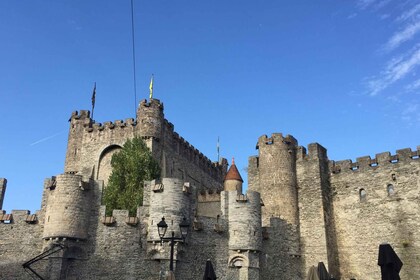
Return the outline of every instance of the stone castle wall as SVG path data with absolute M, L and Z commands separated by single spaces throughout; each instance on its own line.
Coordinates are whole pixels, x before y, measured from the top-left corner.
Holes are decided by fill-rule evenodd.
M 369 157 L 359 157 L 355 163 L 349 160 L 330 163 L 332 172 L 331 177 L 332 195 L 334 207 L 334 215 L 340 268 L 344 278 L 368 279 L 378 278 L 380 271 L 377 261 L 379 244 L 386 242 L 392 246 L 404 264 L 400 275 L 402 279 L 416 279 L 420 273 L 420 205 L 420 183 L 419 179 L 420 169 L 419 150 L 402 149 L 392 156 L 389 152 L 378 154 L 373 160 Z
M 10 224 L 0 223 L 0 256 L 0 279 L 33 279 L 22 267 L 23 263 L 39 255 L 57 242 L 65 246 L 64 250 L 34 264 L 32 268 L 45 279 L 163 279 L 169 267 L 169 242 L 161 243 L 158 236 L 157 224 L 164 215 L 169 226 L 167 237 L 173 229 L 179 237 L 177 226 L 181 217 L 186 217 L 188 221 L 193 222 L 195 203 L 193 197 L 197 194 L 195 190 L 185 192 L 183 187 L 190 184 L 175 178 L 162 178 L 163 190 L 155 192 L 155 181 L 146 184 L 144 206 L 138 208 L 136 217 L 129 217 L 128 210 L 114 210 L 111 217 L 105 217 L 105 207 L 100 204 L 103 183 L 99 181 L 91 181 L 85 190 L 73 189 L 77 192 L 84 192 L 89 199 L 90 204 L 88 208 L 74 202 L 72 206 L 82 206 L 78 209 L 70 209 L 75 218 L 73 221 L 67 214 L 61 216 L 63 222 L 55 226 L 57 230 L 52 233 L 53 224 L 52 209 L 65 209 L 71 201 L 60 203 L 63 194 L 53 193 L 68 185 L 71 194 L 73 186 L 79 186 L 78 182 L 83 182 L 81 176 L 72 174 L 63 174 L 46 181 L 44 191 L 46 209 L 37 212 L 37 222 L 27 223 L 30 212 L 21 210 L 12 211 L 13 218 Z M 202 277 L 207 259 L 211 259 L 219 275 L 228 275 L 228 227 L 224 217 L 217 218 L 195 216 L 195 220 L 200 223 L 200 227 L 191 228 L 185 244 L 181 242 L 175 246 L 176 276 L 180 279 L 198 279 Z M 84 214 L 83 225 L 72 225 L 81 219 Z M 221 231 L 215 231 L 215 224 L 220 224 Z M 173 209 L 164 207 L 172 201 Z M 63 232 L 63 227 L 72 227 Z M 173 201 L 177 196 L 181 201 Z M 49 215 L 51 223 L 46 222 Z M 158 204 L 163 207 L 157 209 Z
M 221 214 L 221 207 L 220 209 L 221 199 L 220 194 L 219 192 L 209 191 L 202 191 L 198 193 L 197 199 L 197 203 L 196 214 L 199 216 L 214 218 Z
M 26 273 L 22 266 L 22 264 L 41 253 L 43 245 L 42 239 L 43 227 L 42 218 L 40 221 L 39 212 L 35 214 L 38 221 L 29 223 L 27 222 L 28 216 L 32 215 L 28 210 L 14 210 L 7 214 L 12 214 L 12 221 L 9 223 L 0 223 L 0 279 L 17 279 L 28 280 L 32 279 L 31 276 Z M 46 263 L 38 263 L 36 267 L 44 269 Z M 4 213 L 4 211 L 0 211 L 0 215 Z
M 403 279 L 415 279 L 420 273 L 415 263 L 419 261 L 420 249 L 419 242 L 420 200 L 420 171 L 419 148 L 416 152 L 409 149 L 398 150 L 395 156 L 388 152 L 376 155 L 374 159 L 367 157 L 358 158 L 357 162 L 345 161 L 329 161 L 325 148 L 316 143 L 309 145 L 307 150 L 288 138 L 295 139 L 290 136 L 283 137 L 279 134 L 274 134 L 270 137 L 262 136 L 258 142 L 259 155 L 249 158 L 248 179 L 250 189 L 259 191 L 266 208 L 263 213 L 271 212 L 268 224 L 263 224 L 267 239 L 263 243 L 263 250 L 266 254 L 261 263 L 262 279 L 276 276 L 280 279 L 293 279 L 292 271 L 301 271 L 304 278 L 310 266 L 324 262 L 333 276 L 343 279 L 376 279 L 381 275 L 377 261 L 379 244 L 386 241 L 392 245 L 405 264 L 401 273 Z M 296 188 L 297 192 L 298 206 L 294 211 L 291 207 L 293 203 L 284 208 L 284 198 L 290 199 L 291 188 Z M 293 210 L 298 216 L 298 228 L 294 228 L 287 218 Z M 270 258 L 282 260 L 275 271 L 271 271 Z M 289 172 L 296 173 L 296 185 L 293 184 Z M 366 194 L 365 198 L 360 198 L 361 192 Z M 293 142 L 292 147 L 284 149 Z M 276 275 L 280 269 L 281 275 Z M 278 199 L 283 194 L 283 199 Z
M 35 269 L 52 279 L 56 278 L 105 279 L 121 279 L 121 275 L 144 279 L 159 279 L 169 266 L 168 247 L 158 245 L 158 249 L 165 251 L 163 258 L 154 258 L 151 249 L 161 243 L 152 244 L 158 241 L 156 223 L 165 215 L 171 223 L 170 228 L 174 230 L 184 215 L 192 222 L 195 216 L 204 224 L 204 228 L 194 232 L 190 238 L 200 240 L 196 246 L 202 246 L 201 236 L 207 236 L 202 232 L 209 231 L 215 243 L 208 249 L 199 248 L 195 254 L 180 250 L 180 254 L 191 262 L 201 261 L 203 268 L 208 257 L 214 255 L 214 263 L 219 262 L 217 250 L 225 250 L 214 248 L 227 236 L 221 232 L 213 231 L 220 212 L 220 201 L 213 206 L 213 211 L 210 217 L 199 218 L 197 214 L 197 189 L 201 192 L 221 193 L 223 179 L 226 173 L 227 163 L 224 159 L 219 163 L 213 163 L 174 131 L 174 126 L 163 117 L 163 105 L 157 100 L 141 102 L 136 120 L 132 119 L 101 124 L 93 122 L 88 111 L 73 112 L 70 121 L 70 127 L 64 174 L 45 180 L 41 209 L 37 214 L 37 223 L 27 223 L 28 211 L 13 211 L 13 220 L 0 223 L 2 254 L 1 272 L 5 279 L 31 279 L 22 268 L 22 264 L 52 247 L 57 242 L 66 246 L 66 250 L 33 265 Z M 162 167 L 162 191 L 154 192 L 150 184 L 146 184 L 145 195 L 145 206 L 139 208 L 137 217 L 131 217 L 127 223 L 127 212 L 122 210 L 113 212 L 113 217 L 105 217 L 105 210 L 101 205 L 102 190 L 111 171 L 110 163 L 112 154 L 121 149 L 126 140 L 137 136 L 142 137 Z M 2 180 L 1 190 L 3 199 L 6 180 Z M 175 207 L 172 212 L 165 205 L 169 204 Z M 165 179 L 166 174 L 174 178 Z M 115 277 L 110 275 L 111 267 Z M 19 249 L 23 254 L 15 254 Z M 183 198 L 179 201 L 175 201 L 177 197 Z M 159 197 L 166 197 L 162 202 Z M 23 243 L 26 247 L 20 250 Z
M 175 243 L 175 274 L 177 279 L 202 279 L 206 261 L 211 260 L 219 279 L 304 279 L 310 266 L 323 261 L 337 279 L 378 279 L 380 275 L 377 259 L 379 243 L 390 242 L 404 263 L 401 275 L 402 279 L 415 279 L 419 275 L 420 241 L 420 146 L 415 152 L 408 149 L 398 150 L 396 154 L 382 153 L 373 158 L 363 156 L 355 161 L 329 161 L 326 149 L 317 143 L 309 144 L 307 148 L 301 147 L 292 136 L 277 133 L 259 138 L 257 146 L 259 154 L 249 159 L 247 195 L 223 190 L 222 182 L 228 165 L 225 160 L 213 163 L 176 133 L 172 124 L 164 118 L 163 105 L 158 99 L 140 103 L 136 119 L 99 124 L 91 120 L 89 110 L 72 113 L 64 174 L 45 180 L 41 208 L 34 216 L 24 210 L 15 210 L 10 213 L 0 212 L 0 279 L 32 279 L 22 267 L 23 263 L 58 244 L 64 248 L 32 265 L 46 279 L 164 279 L 169 266 L 169 242 L 160 240 L 156 226 L 164 216 L 168 227 L 167 237 L 172 230 L 179 237 L 178 225 L 184 218 L 192 225 L 187 240 Z M 121 148 L 126 140 L 137 136 L 143 139 L 162 168 L 162 179 L 144 183 L 143 206 L 139 207 L 135 217 L 129 217 L 128 210 L 115 210 L 109 218 L 101 201 L 102 193 L 111 170 L 110 162 L 113 154 Z M 0 197 L 2 202 L 7 180 L 0 179 Z
M 163 190 L 156 191 L 156 181 L 145 184 L 145 191 L 144 206 L 138 208 L 134 223 L 128 224 L 129 215 L 127 210 L 113 210 L 113 223 L 104 225 L 105 218 L 105 207 L 100 205 L 98 200 L 89 225 L 89 240 L 79 241 L 78 245 L 83 251 L 79 260 L 71 260 L 66 266 L 68 277 L 78 277 L 82 279 L 107 279 L 165 279 L 165 274 L 169 267 L 169 241 L 160 242 L 158 235 L 157 223 L 164 217 L 168 225 L 168 230 L 165 236 L 170 236 L 171 229 L 175 231 L 176 236 L 179 236 L 178 227 L 181 217 L 185 217 L 190 222 L 194 221 L 193 212 L 194 203 L 188 203 L 195 192 L 187 193 L 183 192 L 184 181 L 174 178 L 162 178 Z M 216 218 L 203 217 L 197 216 L 196 220 L 200 222 L 200 228 L 195 230 L 191 227 L 186 243 L 178 242 L 175 246 L 175 270 L 177 279 L 198 279 L 202 277 L 207 259 L 211 259 L 220 276 L 227 273 L 225 266 L 228 261 L 227 246 L 227 232 L 214 232 L 214 226 L 217 222 Z M 171 198 L 175 199 L 172 204 L 173 208 L 163 207 Z M 226 227 L 226 223 L 220 219 L 220 223 Z M 191 209 L 180 207 L 191 205 Z M 154 207 L 162 205 L 159 209 Z M 177 197 L 181 201 L 176 201 Z
M 303 271 L 306 273 L 312 265 L 316 265 L 322 261 L 333 275 L 339 276 L 338 266 L 336 261 L 337 255 L 333 243 L 328 241 L 335 234 L 331 232 L 335 224 L 328 218 L 332 215 L 331 202 L 328 198 L 329 192 L 329 176 L 327 152 L 321 145 L 316 143 L 308 145 L 308 154 L 305 148 L 299 147 L 297 158 L 297 168 L 298 186 L 299 208 L 300 231 L 301 251 L 303 263 Z

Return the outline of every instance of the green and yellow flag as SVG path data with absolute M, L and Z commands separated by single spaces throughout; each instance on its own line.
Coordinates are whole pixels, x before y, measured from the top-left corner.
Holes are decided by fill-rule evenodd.
M 152 75 L 149 87 L 149 98 L 152 99 L 153 97 L 153 82 L 154 76 Z

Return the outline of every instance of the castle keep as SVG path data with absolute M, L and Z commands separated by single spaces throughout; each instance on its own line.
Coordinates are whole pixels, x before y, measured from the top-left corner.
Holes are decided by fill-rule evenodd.
M 164 118 L 163 103 L 156 99 L 140 102 L 136 118 L 100 124 L 91 119 L 89 111 L 74 112 L 71 117 L 64 173 L 45 180 L 40 210 L 34 213 L 24 210 L 14 210 L 9 213 L 0 211 L 0 279 L 31 279 L 37 275 L 44 279 L 165 279 L 169 268 L 170 246 L 168 241 L 161 242 L 156 225 L 165 217 L 169 232 L 174 231 L 176 236 L 180 236 L 179 224 L 185 219 L 192 225 L 186 240 L 177 242 L 174 247 L 174 267 L 176 279 L 203 279 L 206 260 L 211 260 L 218 279 L 244 280 L 265 279 L 303 279 L 311 266 L 323 261 L 336 279 L 380 279 L 380 269 L 377 262 L 379 244 L 386 242 L 392 245 L 404 264 L 400 274 L 402 279 L 418 279 L 420 272 L 420 145 L 415 152 L 408 149 L 357 158 L 356 162 L 329 160 L 324 146 L 314 143 L 302 148 L 293 136 L 276 133 L 258 138 L 256 146 L 259 155 L 249 158 L 247 193 L 243 193 L 242 178 L 233 161 L 229 168 L 227 161 L 212 162 L 174 131 L 174 126 Z M 161 179 L 144 183 L 144 199 L 135 216 L 130 217 L 127 210 L 114 210 L 111 216 L 106 216 L 105 206 L 101 206 L 101 197 L 111 171 L 111 157 L 122 147 L 126 140 L 137 136 L 144 140 L 162 169 Z M 7 181 L 0 178 L 0 209 L 2 205 Z

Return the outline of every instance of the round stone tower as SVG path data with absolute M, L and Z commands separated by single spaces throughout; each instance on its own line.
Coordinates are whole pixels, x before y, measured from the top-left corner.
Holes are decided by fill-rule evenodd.
M 234 191 L 236 190 L 238 194 L 242 194 L 242 188 L 243 180 L 236 166 L 233 157 L 232 162 L 232 163 L 224 179 L 224 190 L 227 191 Z
M 261 200 L 260 193 L 248 190 L 245 195 L 239 194 L 235 190 L 231 191 L 226 191 L 222 192 L 222 199 L 226 201 L 228 209 L 225 213 L 228 213 L 228 221 L 229 237 L 228 241 L 229 257 L 228 265 L 229 267 L 227 275 L 229 279 L 260 279 L 260 253 L 263 247 L 262 242 L 261 204 Z
M 137 119 L 136 132 L 137 136 L 141 137 L 144 141 L 150 150 L 155 160 L 157 160 L 162 168 L 162 175 L 165 176 L 165 167 L 163 145 L 164 139 L 164 121 L 163 104 L 157 99 L 150 99 L 148 103 L 146 100 L 141 101 L 137 110 Z
M 261 136 L 258 140 L 257 148 L 259 149 L 258 169 L 259 177 L 259 190 L 265 206 L 263 209 L 263 224 L 266 225 L 269 221 L 270 217 L 278 217 L 290 224 L 297 225 L 298 221 L 297 181 L 296 170 L 296 160 L 297 140 L 288 134 L 285 138 L 279 133 L 273 133 L 271 137 Z
M 139 136 L 145 138 L 152 138 L 158 141 L 162 139 L 163 125 L 164 121 L 163 104 L 157 99 L 150 99 L 148 103 L 146 100 L 141 101 L 139 106 L 137 110 L 137 124 Z
M 82 176 L 71 174 L 63 174 L 57 176 L 55 182 L 52 183 L 48 191 L 48 203 L 46 207 L 44 231 L 43 236 L 44 239 L 59 238 L 82 240 L 87 238 L 88 220 L 89 219 L 90 207 L 89 183 L 82 180 Z
M 259 192 L 248 191 L 246 195 L 238 195 L 233 191 L 228 193 L 229 219 L 228 217 L 229 225 L 229 250 L 253 250 L 260 251 L 262 246 L 261 205 L 261 200 Z
M 169 237 L 170 232 L 174 231 L 176 236 L 180 236 L 179 224 L 182 223 L 184 216 L 188 222 L 191 222 L 190 218 L 191 214 L 191 194 L 184 189 L 184 181 L 176 178 L 162 178 L 161 184 L 156 181 L 151 181 L 150 205 L 149 230 L 149 241 L 155 241 L 160 240 L 157 228 L 157 225 L 161 220 L 163 216 L 168 226 L 167 232 Z

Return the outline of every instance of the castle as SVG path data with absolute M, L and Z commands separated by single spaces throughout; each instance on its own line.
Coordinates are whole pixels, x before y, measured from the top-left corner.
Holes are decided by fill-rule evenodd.
M 206 260 L 211 260 L 218 279 L 303 279 L 311 266 L 323 261 L 336 279 L 380 279 L 380 269 L 377 262 L 379 244 L 386 242 L 392 245 L 404 264 L 400 274 L 403 279 L 418 279 L 420 272 L 420 146 L 414 151 L 407 149 L 398 150 L 394 156 L 387 152 L 358 158 L 356 162 L 328 160 L 326 148 L 316 143 L 303 147 L 291 136 L 277 133 L 259 138 L 257 143 L 258 155 L 249 158 L 248 177 L 248 192 L 242 193 L 242 178 L 233 161 L 228 171 L 228 161 L 212 162 L 174 131 L 174 126 L 164 118 L 163 104 L 157 98 L 139 103 L 137 118 L 100 124 L 91 119 L 89 111 L 74 112 L 71 117 L 64 173 L 45 180 L 40 210 L 33 214 L 26 210 L 14 210 L 10 213 L 0 212 L 0 279 L 123 279 L 166 279 L 169 267 L 170 253 L 170 242 L 160 239 L 157 224 L 165 217 L 169 231 L 180 237 L 179 224 L 185 219 L 191 225 L 186 240 L 174 244 L 174 269 L 176 279 L 203 279 Z M 101 206 L 101 196 L 111 171 L 110 159 L 127 140 L 136 136 L 144 140 L 162 169 L 161 179 L 144 183 L 144 200 L 135 217 L 130 217 L 127 210 L 114 210 L 111 217 L 106 215 L 105 206 Z M 7 180 L 0 178 L 0 209 L 2 205 Z

